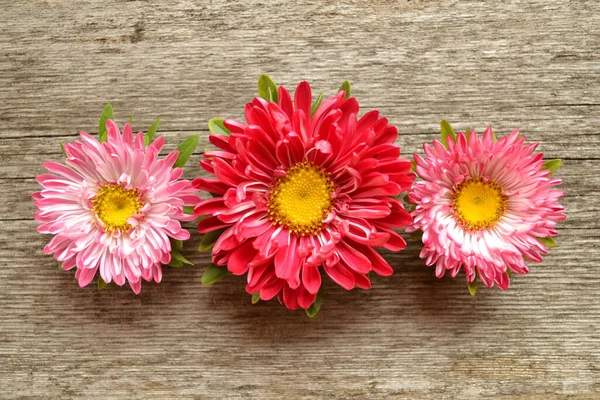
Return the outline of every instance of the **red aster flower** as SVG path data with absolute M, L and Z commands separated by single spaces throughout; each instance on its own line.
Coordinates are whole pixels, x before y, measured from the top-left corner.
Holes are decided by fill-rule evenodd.
M 267 91 L 269 101 L 257 97 L 245 107 L 246 123 L 226 118 L 221 127 L 226 134 L 212 134 L 209 139 L 219 150 L 206 152 L 200 166 L 217 179 L 198 178 L 192 183 L 199 189 L 210 192 L 216 197 L 201 202 L 195 209 L 196 216 L 209 215 L 198 224 L 199 233 L 224 230 L 211 250 L 215 266 L 224 266 L 235 275 L 247 274 L 247 292 L 268 300 L 276 296 L 288 309 L 309 308 L 315 300 L 321 286 L 322 270 L 336 283 L 348 290 L 355 288 L 369 289 L 371 285 L 368 274 L 372 271 L 385 276 L 392 274 L 392 268 L 373 247 L 382 247 L 394 251 L 402 250 L 406 243 L 393 228 L 403 227 L 412 221 L 410 215 L 395 197 L 409 189 L 414 179 L 409 160 L 399 158 L 401 149 L 394 144 L 398 131 L 374 109 L 358 119 L 359 105 L 355 98 L 349 97 L 344 89 L 325 101 L 312 104 L 311 85 L 302 81 L 296 89 L 294 102 L 285 87 L 277 87 L 269 80 L 272 90 Z

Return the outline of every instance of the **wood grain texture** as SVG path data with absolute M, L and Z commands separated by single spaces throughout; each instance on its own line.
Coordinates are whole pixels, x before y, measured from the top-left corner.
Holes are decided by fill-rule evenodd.
M 339 1 L 331 2 L 267 0 L 229 1 L 0 1 L 0 348 L 0 399 L 108 399 L 285 398 L 530 399 L 600 399 L 600 268 L 598 148 L 600 144 L 600 4 L 596 1 Z M 375 277 L 372 291 L 345 291 L 327 282 L 323 309 L 316 319 L 310 320 L 301 312 L 290 312 L 274 302 L 251 305 L 241 278 L 229 277 L 209 288 L 199 282 L 209 257 L 194 251 L 200 238 L 194 234 L 184 250 L 196 267 L 165 270 L 162 285 L 145 284 L 139 296 L 119 287 L 78 289 L 71 273 L 58 271 L 53 259 L 40 253 L 48 238 L 36 233 L 30 196 L 43 160 L 60 160 L 60 142 L 74 139 L 79 129 L 94 133 L 103 103 L 111 102 L 121 123 L 134 114 L 134 128 L 144 129 L 158 116 L 170 150 L 188 134 L 201 133 L 206 146 L 206 121 L 213 116 L 241 117 L 244 104 L 254 95 L 257 76 L 264 71 L 291 89 L 303 78 L 330 96 L 348 78 L 363 110 L 379 108 L 401 132 L 399 141 L 406 156 L 437 135 L 439 119 L 448 118 L 456 127 L 482 130 L 491 123 L 499 134 L 518 127 L 550 157 L 566 159 L 558 175 L 565 180 L 567 220 L 560 225 L 559 245 L 526 275 L 514 278 L 509 291 L 482 290 L 472 299 L 461 280 L 434 279 L 432 269 L 424 267 L 414 242 L 403 253 L 385 253 L 396 272 L 391 278 Z M 199 152 L 185 175 L 197 176 Z

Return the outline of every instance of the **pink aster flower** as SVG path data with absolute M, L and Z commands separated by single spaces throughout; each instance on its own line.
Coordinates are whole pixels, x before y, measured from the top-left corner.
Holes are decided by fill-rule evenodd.
M 372 271 L 385 276 L 392 274 L 392 268 L 373 247 L 382 247 L 395 251 L 403 249 L 406 243 L 393 228 L 403 227 L 412 220 L 396 197 L 409 188 L 414 179 L 409 160 L 399 158 L 401 149 L 394 144 L 398 131 L 374 110 L 357 119 L 359 105 L 355 98 L 345 96 L 344 90 L 311 109 L 312 98 L 310 84 L 303 82 L 298 85 L 293 103 L 287 89 L 278 87 L 274 102 L 256 98 L 245 106 L 246 124 L 229 118 L 223 122 L 230 135 L 212 134 L 209 140 L 220 150 L 207 152 L 200 166 L 217 179 L 197 178 L 193 183 L 198 188 L 212 193 L 216 198 L 203 201 L 194 209 L 197 216 L 210 214 L 197 225 L 200 233 L 223 230 L 212 251 L 213 261 L 217 266 L 225 266 L 235 275 L 247 274 L 247 292 L 268 300 L 277 295 L 280 302 L 290 309 L 307 308 L 314 302 L 322 283 L 322 271 L 336 283 L 349 291 L 355 287 L 369 289 L 371 285 L 368 274 Z
M 44 248 L 44 254 L 53 254 L 66 271 L 77 266 L 76 278 L 81 287 L 88 285 L 98 272 L 106 284 L 112 281 L 121 286 L 127 281 L 135 293 L 140 293 L 142 280 L 160 282 L 162 275 L 161 264 L 169 263 L 171 258 L 171 246 L 169 238 L 184 240 L 189 238 L 190 233 L 181 227 L 180 221 L 194 220 L 194 216 L 183 214 L 183 205 L 195 205 L 200 200 L 190 182 L 181 179 L 182 168 L 173 168 L 179 152 L 172 152 L 163 159 L 156 159 L 165 141 L 161 136 L 145 148 L 143 132 L 138 133 L 134 139 L 130 125 L 126 123 L 122 136 L 115 122 L 107 120 L 108 141 L 103 143 L 84 132 L 80 133 L 81 141 L 63 145 L 67 156 L 66 165 L 49 161 L 43 164 L 51 173 L 37 176 L 37 180 L 44 188 L 33 195 L 36 207 L 35 218 L 40 224 L 38 232 L 55 235 Z
M 517 130 L 496 141 L 489 126 L 481 138 L 473 131 L 468 135 L 459 132 L 455 141 L 448 137 L 447 148 L 438 140 L 424 145 L 425 159 L 415 153 L 417 174 L 423 179 L 414 183 L 408 199 L 417 206 L 412 213 L 415 222 L 405 230 L 410 231 L 421 230 L 423 246 L 420 256 L 426 260 L 426 265 L 436 265 L 436 277 L 442 277 L 447 269 L 454 278 L 462 268 L 466 274 L 468 283 L 472 283 L 477 276 L 488 288 L 496 284 L 503 290 L 509 286 L 509 270 L 518 275 L 529 272 L 525 260 L 540 262 L 543 254 L 547 254 L 546 238 L 557 235 L 556 224 L 565 218 L 562 206 L 557 202 L 564 193 L 552 188 L 561 183 L 560 179 L 550 177 L 552 171 L 543 169 L 543 154 L 534 152 L 538 143 L 527 143 Z

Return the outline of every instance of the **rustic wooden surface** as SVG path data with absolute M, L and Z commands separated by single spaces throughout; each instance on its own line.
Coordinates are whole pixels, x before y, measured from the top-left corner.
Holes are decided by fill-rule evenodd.
M 156 1 L 0 1 L 0 398 L 148 399 L 239 398 L 588 399 L 600 398 L 599 210 L 600 82 L 600 4 L 596 1 L 510 1 L 467 2 L 442 0 L 332 1 Z M 162 117 L 161 131 L 171 148 L 190 133 L 201 133 L 206 146 L 206 121 L 215 115 L 240 117 L 262 71 L 292 89 L 303 78 L 330 96 L 344 79 L 349 79 L 364 111 L 377 107 L 402 131 L 399 140 L 405 156 L 420 150 L 420 143 L 436 136 L 440 119 L 447 118 L 460 128 L 484 129 L 489 123 L 501 134 L 517 126 L 550 157 L 566 160 L 558 175 L 565 180 L 567 220 L 560 225 L 559 245 L 527 276 L 515 277 L 509 291 L 482 290 L 472 299 L 462 280 L 434 279 L 432 269 L 424 267 L 414 243 L 400 254 L 385 253 L 397 272 L 391 278 L 374 278 L 373 291 L 345 291 L 327 283 L 323 309 L 313 321 L 274 302 L 251 305 L 241 278 L 228 277 L 213 287 L 201 287 L 200 278 L 209 258 L 194 252 L 199 239 L 195 234 L 184 252 L 198 265 L 183 269 L 166 269 L 162 285 L 145 284 L 139 297 L 126 288 L 79 289 L 71 273 L 58 271 L 54 260 L 40 252 L 49 238 L 36 234 L 31 193 L 39 188 L 33 177 L 42 172 L 41 161 L 61 159 L 59 143 L 74 139 L 80 129 L 94 133 L 103 103 L 112 102 L 120 125 L 134 114 L 134 129 L 146 129 L 155 117 Z M 199 152 L 185 173 L 190 178 L 199 173 Z

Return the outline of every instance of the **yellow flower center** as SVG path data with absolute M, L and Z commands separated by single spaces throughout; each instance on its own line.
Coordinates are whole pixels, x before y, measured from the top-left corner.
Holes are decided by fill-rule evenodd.
M 127 219 L 138 213 L 142 206 L 139 189 L 126 189 L 122 186 L 118 184 L 102 184 L 95 197 L 91 199 L 93 206 L 93 211 L 104 224 L 107 231 L 111 232 L 115 230 L 125 231 L 130 229 L 131 225 L 127 221 Z
M 452 200 L 452 204 L 457 218 L 466 229 L 473 230 L 480 230 L 493 227 L 505 212 L 507 199 L 503 192 L 502 188 L 494 182 L 485 182 L 480 178 L 470 178 L 458 185 L 455 189 Z
M 299 162 L 288 170 L 285 178 L 276 178 L 274 187 L 270 193 L 268 207 L 270 219 L 276 224 L 285 226 L 292 232 L 300 235 L 315 234 L 321 230 L 323 219 L 330 213 L 332 206 L 332 196 L 334 185 L 328 174 L 319 167 L 310 162 Z

